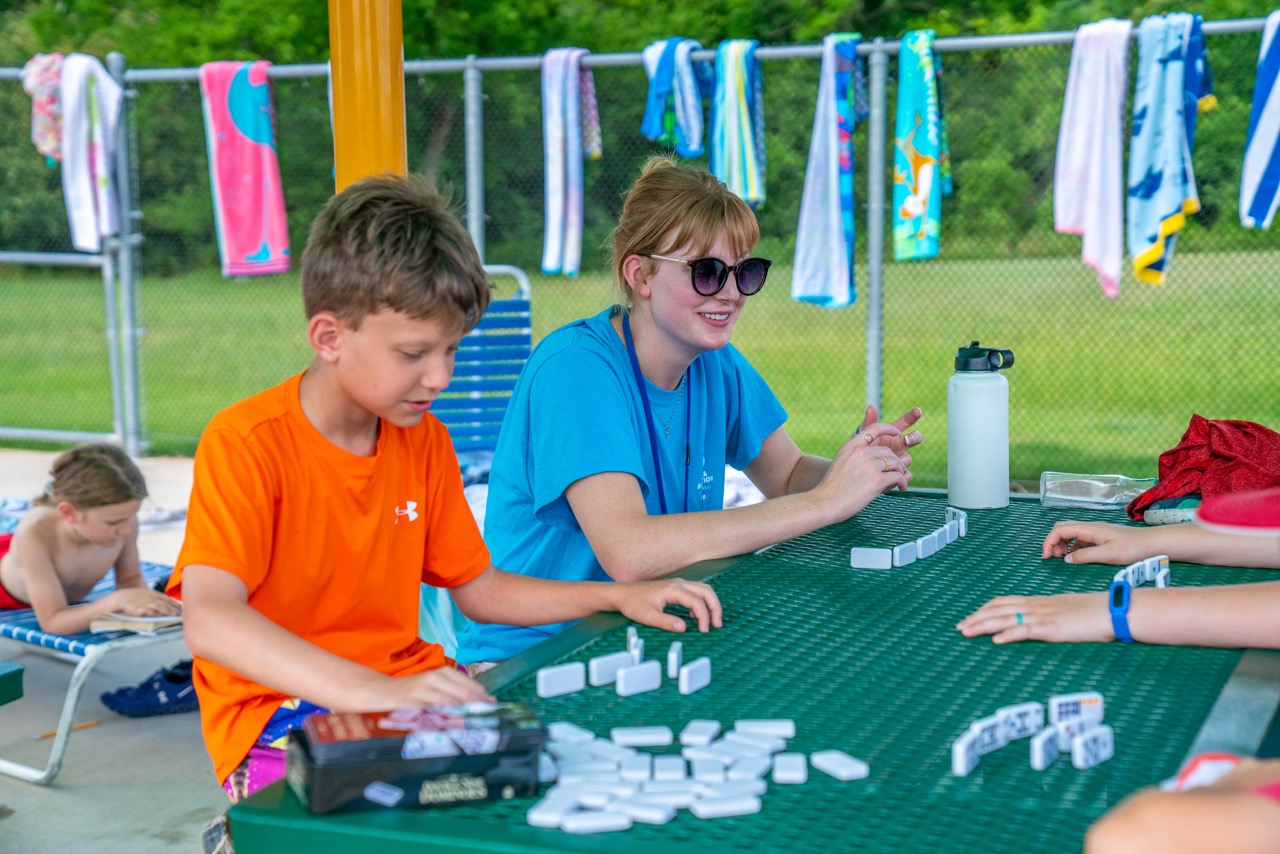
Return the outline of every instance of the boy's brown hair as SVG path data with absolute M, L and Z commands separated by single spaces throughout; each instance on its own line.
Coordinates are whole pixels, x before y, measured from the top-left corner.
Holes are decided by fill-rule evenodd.
M 447 203 L 424 177 L 387 174 L 356 181 L 327 202 L 312 224 L 302 261 L 302 295 L 307 318 L 326 310 L 356 329 L 366 315 L 385 310 L 400 312 L 414 318 L 451 317 L 468 332 L 478 323 L 490 300 L 489 284 L 473 242 L 456 217 L 448 209 Z
M 43 494 L 34 499 L 36 504 L 55 505 L 65 501 L 77 510 L 84 511 L 98 507 L 125 503 L 146 498 L 148 494 L 144 477 L 133 461 L 120 447 L 103 442 L 78 446 L 63 453 L 55 459 L 50 472 L 52 478 Z

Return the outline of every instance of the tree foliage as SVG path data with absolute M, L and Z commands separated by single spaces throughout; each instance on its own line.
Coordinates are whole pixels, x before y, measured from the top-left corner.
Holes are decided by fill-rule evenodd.
M 676 34 L 698 38 L 708 48 L 728 38 L 754 38 L 766 45 L 815 44 L 830 32 L 850 31 L 893 40 L 909 29 L 932 27 L 941 36 L 1067 30 L 1107 16 L 1140 18 L 1170 11 L 1196 11 L 1209 20 L 1264 17 L 1271 7 L 1256 0 L 1144 0 L 1136 6 L 1116 0 L 876 0 L 713 0 L 683 4 L 655 4 L 648 0 L 402 0 L 405 57 L 537 56 L 551 47 L 575 45 L 597 52 L 636 52 L 652 40 Z M 1055 143 L 1069 48 L 1040 51 L 990 51 L 944 54 L 946 105 L 951 132 L 956 194 L 944 204 L 944 254 L 981 256 L 1065 251 L 1067 244 L 1053 234 L 1051 186 Z M 328 4 L 311 0 L 15 0 L 0 13 L 0 64 L 19 67 L 35 52 L 124 53 L 131 68 L 193 67 L 212 60 L 268 59 L 277 64 L 324 63 L 329 51 Z M 139 86 L 135 117 L 147 242 L 165 251 L 145 253 L 152 273 L 217 263 L 198 92 L 194 86 Z M 542 230 L 541 104 L 536 72 L 485 74 L 485 129 L 490 245 L 506 259 L 536 268 Z M 1204 209 L 1185 233 L 1184 246 L 1246 246 L 1259 238 L 1233 227 L 1243 132 L 1249 109 L 1257 36 L 1233 37 L 1231 51 L 1210 49 L 1221 107 L 1202 119 L 1195 161 Z M 767 249 L 778 257 L 790 257 L 818 80 L 816 62 L 771 61 L 765 68 L 769 202 L 759 211 Z M 638 133 L 646 83 L 640 68 L 596 69 L 607 161 L 586 168 L 587 217 L 584 262 L 591 265 L 619 207 L 620 196 L 651 147 Z M 322 81 L 277 81 L 275 92 L 281 165 L 295 243 L 300 243 L 308 221 L 333 188 L 328 109 Z M 0 137 L 0 184 L 10 193 L 0 214 L 0 247 L 57 249 L 67 238 L 56 174 L 15 133 Z M 411 78 L 406 87 L 410 165 L 461 191 L 464 182 L 461 81 L 457 74 Z M 0 89 L 0 107 L 21 116 L 30 106 L 16 86 Z M 865 130 L 858 131 L 858 171 L 865 169 Z M 889 111 L 894 110 L 891 62 Z M 36 234 L 49 245 L 31 245 Z

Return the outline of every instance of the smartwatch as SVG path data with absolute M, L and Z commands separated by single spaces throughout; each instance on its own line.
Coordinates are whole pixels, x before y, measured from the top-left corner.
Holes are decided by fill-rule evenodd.
M 1108 602 L 1114 633 L 1118 641 L 1132 643 L 1134 639 L 1129 629 L 1127 617 L 1130 605 L 1131 595 L 1131 587 L 1128 581 L 1123 579 L 1119 579 L 1112 582 L 1109 589 L 1109 598 Z

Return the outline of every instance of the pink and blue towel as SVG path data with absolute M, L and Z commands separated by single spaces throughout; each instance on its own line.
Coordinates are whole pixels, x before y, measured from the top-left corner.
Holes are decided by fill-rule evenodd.
M 759 60 L 754 55 L 759 43 L 754 40 L 729 40 L 718 45 L 715 65 L 716 83 L 712 100 L 712 131 L 710 144 L 709 165 L 710 172 L 754 209 L 765 202 L 765 156 L 762 81 Z
M 896 259 L 900 261 L 935 257 L 939 250 L 941 199 L 943 192 L 942 171 L 945 151 L 933 47 L 935 31 L 927 29 L 908 32 L 900 43 L 893 180 L 894 184 L 894 215 L 893 238 Z
M 1144 18 L 1138 28 L 1138 74 L 1134 89 L 1128 174 L 1127 239 L 1136 279 L 1156 285 L 1163 285 L 1175 246 L 1177 233 L 1185 225 L 1187 216 L 1201 210 L 1191 161 L 1197 114 L 1216 105 L 1199 16 L 1182 13 Z
M 199 76 L 203 107 L 218 244 L 224 277 L 285 273 L 290 267 L 290 250 L 284 199 L 278 166 L 273 113 L 268 77 L 269 61 L 249 62 L 213 62 L 201 66 Z
M 1270 228 L 1280 199 L 1280 86 L 1276 85 L 1280 72 L 1280 41 L 1275 38 L 1280 22 L 1280 11 L 1273 11 L 1266 20 L 1257 65 L 1255 84 L 1242 171 L 1239 207 L 1241 224 L 1247 228 Z
M 590 52 L 577 48 L 550 49 L 543 57 L 542 72 L 543 129 L 545 178 L 544 189 L 544 247 L 541 268 L 543 273 L 576 276 L 580 268 L 583 218 L 583 156 L 598 160 L 602 155 L 599 123 L 593 79 L 590 70 L 581 66 L 581 59 Z
M 853 134 L 857 121 L 867 118 L 869 107 L 862 64 L 856 53 L 861 37 L 858 33 L 828 35 L 823 42 L 819 87 L 798 225 L 792 283 L 792 298 L 827 308 L 847 307 L 856 300 L 853 262 L 855 239 Z

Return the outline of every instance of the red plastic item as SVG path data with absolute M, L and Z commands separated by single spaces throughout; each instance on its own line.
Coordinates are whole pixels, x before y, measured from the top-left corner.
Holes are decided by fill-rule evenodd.
M 1210 496 L 1206 496 L 1195 512 L 1195 523 L 1207 529 L 1236 534 L 1267 536 L 1280 536 L 1280 488 Z

